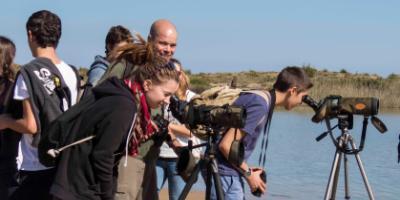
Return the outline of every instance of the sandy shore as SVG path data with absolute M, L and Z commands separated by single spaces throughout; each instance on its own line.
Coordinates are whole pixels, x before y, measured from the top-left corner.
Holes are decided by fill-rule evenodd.
M 201 192 L 203 191 L 190 191 L 190 192 L 187 198 L 185 199 L 190 200 L 198 200 L 205 199 L 205 191 Z M 168 190 L 166 189 L 162 189 L 159 195 L 160 200 L 169 200 L 168 195 Z

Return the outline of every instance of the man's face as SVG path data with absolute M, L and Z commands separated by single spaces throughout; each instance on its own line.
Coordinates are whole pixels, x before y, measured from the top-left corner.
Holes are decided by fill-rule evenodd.
M 176 49 L 177 43 L 176 45 L 177 39 L 177 34 L 175 31 L 171 30 L 167 30 L 166 32 L 160 33 L 157 34 L 152 41 L 156 52 L 158 55 L 168 60 L 170 60 L 173 56 Z

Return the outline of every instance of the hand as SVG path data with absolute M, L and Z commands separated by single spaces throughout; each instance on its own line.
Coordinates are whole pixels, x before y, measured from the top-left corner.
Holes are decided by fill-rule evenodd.
M 247 181 L 252 192 L 257 191 L 255 190 L 260 189 L 262 193 L 265 193 L 266 189 L 266 183 L 264 183 L 260 176 L 263 171 L 263 169 L 259 168 L 251 168 L 252 173 L 251 174 L 250 176 L 246 177 L 246 181 Z

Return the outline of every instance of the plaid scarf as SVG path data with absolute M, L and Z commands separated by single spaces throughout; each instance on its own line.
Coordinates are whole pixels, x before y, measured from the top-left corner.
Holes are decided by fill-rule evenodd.
M 151 112 L 147 104 L 146 98 L 142 86 L 136 81 L 132 82 L 131 80 L 125 79 L 124 81 L 131 91 L 136 99 L 137 109 L 138 110 L 136 120 L 134 125 L 132 137 L 129 142 L 129 155 L 134 156 L 138 155 L 138 148 L 141 142 L 145 141 L 149 137 L 154 134 L 155 130 L 151 121 Z

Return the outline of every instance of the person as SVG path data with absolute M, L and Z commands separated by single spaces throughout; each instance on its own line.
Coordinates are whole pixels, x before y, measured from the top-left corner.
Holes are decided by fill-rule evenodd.
M 91 84 L 92 87 L 96 86 L 98 82 L 112 62 L 113 61 L 110 54 L 113 50 L 124 45 L 128 43 L 133 43 L 133 37 L 130 31 L 126 28 L 120 25 L 118 25 L 110 28 L 106 37 L 105 42 L 105 57 L 99 55 L 95 56 L 95 60 L 91 65 L 89 70 L 87 73 L 87 83 Z
M 4 131 L 0 131 L 0 199 L 8 199 L 9 197 L 17 187 L 17 182 L 16 178 L 17 172 L 17 167 L 18 145 L 20 137 L 20 134 L 4 133 Z M 16 47 L 14 43 L 8 38 L 0 35 L 0 114 L 4 113 L 10 99 L 15 78 L 17 71 L 13 62 L 16 52 Z
M 173 24 L 169 21 L 165 19 L 159 19 L 154 22 L 151 27 L 150 32 L 148 36 L 148 41 L 153 44 L 157 54 L 163 57 L 168 60 L 172 58 L 175 52 L 177 44 L 177 40 L 178 34 L 175 25 Z
M 64 151 L 61 155 L 54 183 L 50 192 L 58 199 L 78 200 L 83 199 L 100 199 L 104 200 L 117 198 L 130 199 L 138 199 L 139 193 L 134 194 L 118 189 L 125 187 L 122 183 L 117 185 L 116 179 L 132 179 L 129 175 L 140 169 L 137 165 L 133 166 L 127 161 L 137 156 L 140 143 L 146 141 L 156 132 L 157 128 L 151 120 L 151 109 L 169 103 L 170 98 L 178 88 L 179 77 L 173 66 L 163 59 L 153 55 L 148 48 L 149 44 L 130 44 L 129 56 L 135 57 L 134 63 L 137 67 L 135 73 L 121 79 L 113 77 L 101 83 L 92 90 L 95 100 L 92 105 L 84 109 L 79 118 L 83 123 L 77 125 L 74 138 L 81 138 L 94 135 L 93 142 L 86 142 Z M 143 177 L 139 177 L 131 180 L 140 183 Z M 70 110 L 72 113 L 80 104 Z M 114 197 L 115 192 L 119 193 Z M 119 165 L 123 170 L 119 170 Z
M 23 159 L 19 173 L 19 186 L 12 195 L 11 199 L 51 199 L 49 193 L 49 189 L 52 182 L 55 170 L 51 168 L 46 167 L 39 162 L 37 148 L 42 133 L 55 118 L 70 107 L 76 103 L 79 84 L 79 76 L 76 70 L 67 64 L 58 57 L 56 50 L 61 34 L 61 19 L 55 14 L 46 10 L 42 10 L 32 14 L 27 21 L 26 26 L 29 46 L 32 54 L 35 59 L 20 68 L 20 72 L 17 77 L 13 94 L 13 101 L 10 102 L 10 115 L 4 114 L 0 116 L 0 130 L 8 129 L 16 133 L 23 134 L 20 142 Z
M 150 31 L 148 37 L 148 41 L 151 45 L 157 55 L 160 56 L 169 61 L 173 56 L 175 52 L 177 43 L 177 39 L 178 35 L 175 25 L 171 22 L 165 19 L 159 19 L 154 22 L 151 26 Z M 132 63 L 122 59 L 116 59 L 114 55 L 111 55 L 112 58 L 116 60 L 107 70 L 100 80 L 100 83 L 108 78 L 115 76 L 120 78 L 124 76 L 124 74 L 129 74 L 133 70 L 134 72 L 135 67 Z M 116 49 L 116 54 L 120 53 L 125 50 L 122 48 L 118 48 L 120 49 Z M 139 40 L 144 40 L 138 34 L 137 36 Z
M 267 102 L 264 98 L 257 94 L 251 93 L 242 93 L 232 105 L 243 106 L 247 112 L 247 116 L 245 120 L 245 126 L 238 130 L 231 128 L 227 130 L 219 142 L 218 147 L 217 160 L 219 165 L 218 169 L 221 179 L 222 188 L 225 199 L 244 199 L 244 183 L 242 179 L 243 176 L 252 192 L 259 190 L 264 194 L 266 190 L 266 183 L 262 181 L 260 176 L 263 171 L 260 167 L 250 167 L 246 161 L 251 155 L 259 139 L 260 133 L 264 128 L 268 131 L 274 107 L 279 106 L 284 107 L 287 111 L 301 104 L 303 96 L 307 95 L 308 91 L 313 85 L 303 69 L 296 67 L 287 67 L 279 73 L 276 81 L 273 86 L 273 89 L 269 91 L 270 101 Z M 241 140 L 244 145 L 244 161 L 238 166 L 228 161 L 231 145 L 234 140 Z M 215 189 L 212 187 L 211 199 L 217 199 Z
M 176 168 L 177 166 L 178 155 L 175 153 L 174 149 L 169 146 L 167 142 L 163 142 L 162 146 L 160 148 L 160 152 L 159 157 L 156 164 L 156 173 L 159 178 L 161 175 L 161 182 L 157 182 L 157 189 L 159 193 L 168 178 L 168 191 L 170 200 L 174 200 L 178 199 L 180 194 L 184 188 L 185 184 L 184 180 L 179 176 Z M 201 140 L 195 136 L 191 134 L 189 130 L 176 119 L 172 115 L 172 113 L 168 110 L 168 106 L 165 106 L 164 111 L 164 118 L 169 121 L 169 131 L 176 136 L 180 146 L 188 146 L 188 139 L 192 140 L 194 145 L 201 143 Z M 197 94 L 189 90 L 189 85 L 190 81 L 188 76 L 185 73 L 179 60 L 171 58 L 171 62 L 175 64 L 175 68 L 180 75 L 179 88 L 176 95 L 179 100 L 186 101 L 190 101 L 191 98 Z M 200 158 L 202 152 L 200 148 L 197 148 L 192 151 L 195 157 Z

